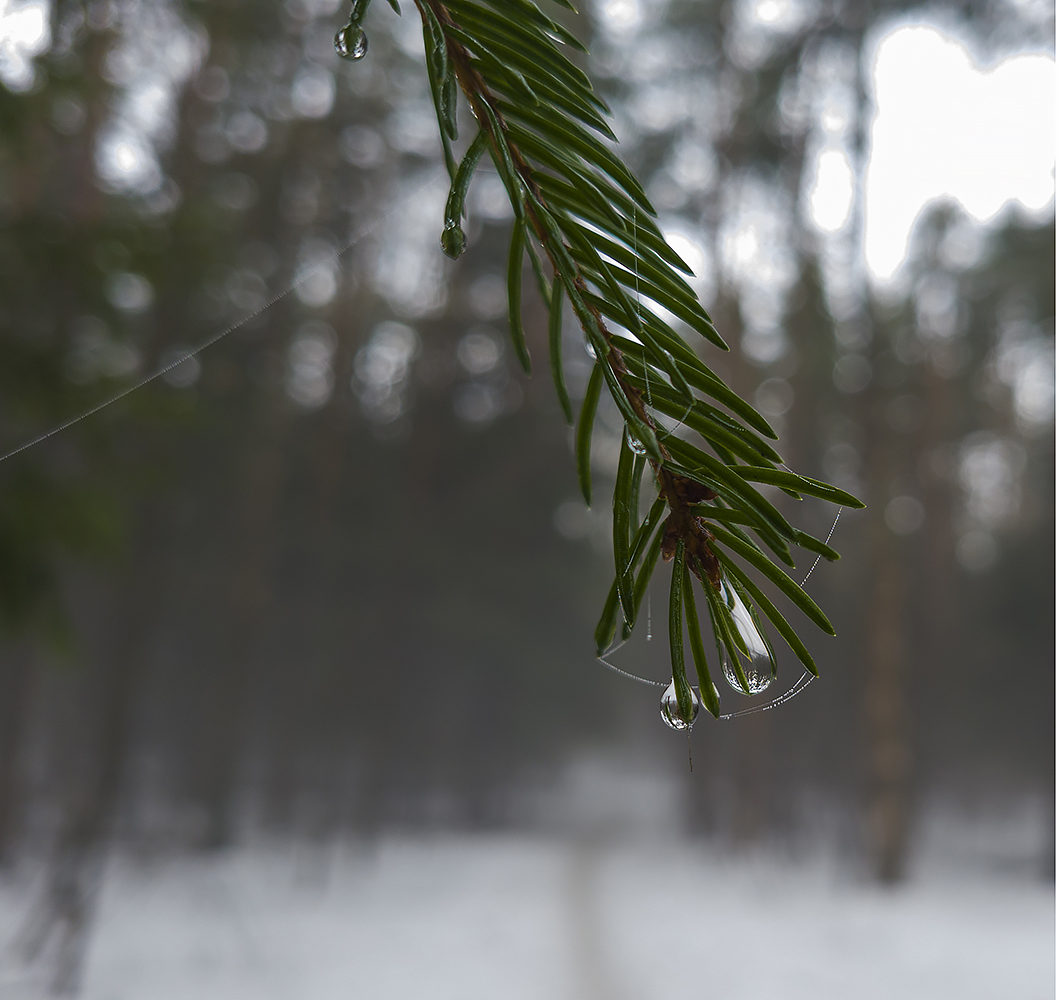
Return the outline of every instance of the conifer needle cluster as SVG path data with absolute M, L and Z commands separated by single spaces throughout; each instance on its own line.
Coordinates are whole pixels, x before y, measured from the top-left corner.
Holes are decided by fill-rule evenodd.
M 814 676 L 817 666 L 798 633 L 747 571 L 747 565 L 773 584 L 803 615 L 828 635 L 835 631 L 819 607 L 779 564 L 794 567 L 791 545 L 832 560 L 840 557 L 826 543 L 793 527 L 757 486 L 776 487 L 794 498 L 816 497 L 841 506 L 863 507 L 857 497 L 789 470 L 773 445 L 777 434 L 765 419 L 710 369 L 683 331 L 724 352 L 729 349 L 686 278 L 693 272 L 666 241 L 642 185 L 615 152 L 608 107 L 565 51 L 588 51 L 572 32 L 529 0 L 413 0 L 422 19 L 427 69 L 451 186 L 440 243 L 449 256 L 458 257 L 467 243 L 461 226 L 469 183 L 487 150 L 515 213 L 508 262 L 509 327 L 515 353 L 526 372 L 531 368 L 520 308 L 525 257 L 549 312 L 549 367 L 560 403 L 570 424 L 575 418 L 562 372 L 562 325 L 567 301 L 595 360 L 575 425 L 576 465 L 585 503 L 592 504 L 591 449 L 595 414 L 604 386 L 625 421 L 612 502 L 615 578 L 594 635 L 599 655 L 632 634 L 651 575 L 660 561 L 672 564 L 668 622 L 673 675 L 668 716 L 675 728 L 688 728 L 701 705 L 718 717 L 719 697 L 705 649 L 692 577 L 697 579 L 725 677 L 742 694 L 758 693 L 775 674 L 776 660 L 764 618 Z M 339 55 L 360 59 L 368 48 L 361 24 L 370 0 L 355 0 L 350 21 L 334 39 Z M 459 94 L 467 103 L 478 130 L 457 162 Z M 697 694 L 686 676 L 684 622 L 698 684 Z M 645 481 L 656 495 L 642 520 L 640 490 Z M 702 447 L 686 439 L 687 430 L 700 437 Z M 569 0 L 553 3 L 575 13 Z M 399 15 L 399 0 L 387 0 Z

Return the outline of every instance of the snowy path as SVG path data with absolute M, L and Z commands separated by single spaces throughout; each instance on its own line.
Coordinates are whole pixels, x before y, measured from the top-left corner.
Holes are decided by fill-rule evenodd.
M 115 862 L 110 873 L 88 965 L 83 1000 L 544 1000 L 803 1000 L 1047 1000 L 1054 997 L 1054 888 L 1022 878 L 927 879 L 893 891 L 856 883 L 820 866 L 726 858 L 685 844 L 611 848 L 500 835 L 384 840 L 369 854 L 338 853 L 327 864 L 292 853 L 244 850 L 222 857 L 192 857 L 149 865 Z M 5 958 L 0 996 L 20 1000 L 39 995 Z M 16 900 L 11 888 L 0 893 L 0 931 L 12 929 Z

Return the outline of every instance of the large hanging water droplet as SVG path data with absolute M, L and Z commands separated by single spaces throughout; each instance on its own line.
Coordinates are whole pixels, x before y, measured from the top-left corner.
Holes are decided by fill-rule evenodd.
M 753 695 L 763 692 L 771 683 L 774 677 L 773 666 L 767 645 L 759 632 L 751 614 L 737 593 L 724 581 L 722 585 L 722 598 L 730 609 L 734 621 L 750 655 L 748 659 L 740 654 L 739 661 L 748 691 L 743 687 L 725 647 L 721 652 L 722 670 L 725 680 L 737 693 Z
M 674 680 L 666 689 L 661 699 L 660 706 L 660 711 L 663 721 L 672 729 L 681 731 L 691 729 L 700 709 L 700 700 L 697 693 L 691 688 L 692 711 L 690 720 L 685 720 L 680 712 Z
M 368 40 L 366 34 L 360 26 L 351 22 L 339 29 L 334 36 L 334 47 L 337 54 L 344 59 L 357 60 L 364 57 L 368 49 Z
M 625 439 L 628 446 L 631 451 L 638 456 L 642 456 L 647 453 L 647 449 L 631 431 L 626 424 L 625 431 Z
M 444 253 L 451 258 L 456 259 L 464 252 L 466 245 L 466 237 L 464 232 L 458 224 L 446 225 L 442 233 L 440 242 Z

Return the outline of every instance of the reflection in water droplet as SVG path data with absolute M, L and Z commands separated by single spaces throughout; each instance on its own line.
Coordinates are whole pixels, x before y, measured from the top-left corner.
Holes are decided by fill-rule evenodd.
M 366 34 L 361 27 L 354 23 L 349 23 L 337 31 L 334 37 L 334 47 L 337 54 L 344 59 L 355 60 L 362 58 L 366 54 L 368 47 L 368 40 Z
M 466 245 L 466 235 L 458 224 L 446 225 L 442 233 L 440 242 L 444 253 L 451 258 L 456 259 L 464 252 Z
M 647 449 L 631 431 L 626 424 L 625 433 L 625 439 L 630 450 L 635 454 L 641 456 L 646 454 Z
M 750 613 L 737 593 L 724 581 L 722 587 L 722 597 L 731 611 L 734 621 L 750 655 L 749 659 L 740 656 L 740 662 L 748 691 L 741 684 L 726 649 L 721 650 L 722 670 L 726 681 L 736 692 L 753 695 L 763 692 L 773 680 L 773 668 L 767 645 L 762 638 Z
M 700 709 L 700 700 L 697 693 L 691 688 L 692 712 L 689 722 L 680 715 L 674 680 L 665 690 L 660 703 L 660 711 L 663 721 L 671 728 L 675 730 L 688 730 L 692 727 Z

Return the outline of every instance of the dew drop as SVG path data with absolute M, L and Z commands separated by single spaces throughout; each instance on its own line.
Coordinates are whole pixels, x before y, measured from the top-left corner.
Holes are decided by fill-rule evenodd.
M 660 706 L 661 717 L 667 726 L 677 731 L 688 730 L 692 727 L 700 709 L 700 700 L 697 693 L 691 688 L 692 708 L 691 720 L 687 721 L 681 716 L 678 703 L 674 680 L 666 689 L 661 699 Z
M 732 617 L 750 654 L 749 658 L 740 657 L 740 663 L 748 692 L 741 683 L 725 647 L 721 652 L 722 671 L 725 679 L 732 689 L 743 695 L 755 695 L 764 691 L 771 683 L 774 677 L 773 666 L 766 643 L 761 636 L 749 611 L 737 593 L 724 581 L 722 591 L 723 600 L 731 610 Z
M 334 36 L 334 47 L 337 54 L 344 59 L 357 60 L 364 57 L 368 48 L 368 40 L 366 34 L 360 26 L 351 22 L 339 29 Z
M 773 679 L 770 664 L 766 660 L 763 670 L 758 670 L 755 665 L 742 662 L 743 672 L 750 696 L 758 694 L 767 689 Z M 725 652 L 723 656 L 722 668 L 725 679 L 731 688 L 741 694 L 746 696 L 747 692 L 742 686 L 730 662 L 729 658 Z
M 625 439 L 628 446 L 631 451 L 638 456 L 642 456 L 647 453 L 647 449 L 631 431 L 626 424 L 625 433 Z
M 466 235 L 458 224 L 451 224 L 445 226 L 441 236 L 441 245 L 444 252 L 447 256 L 454 259 L 459 257 L 464 252 L 466 245 Z

